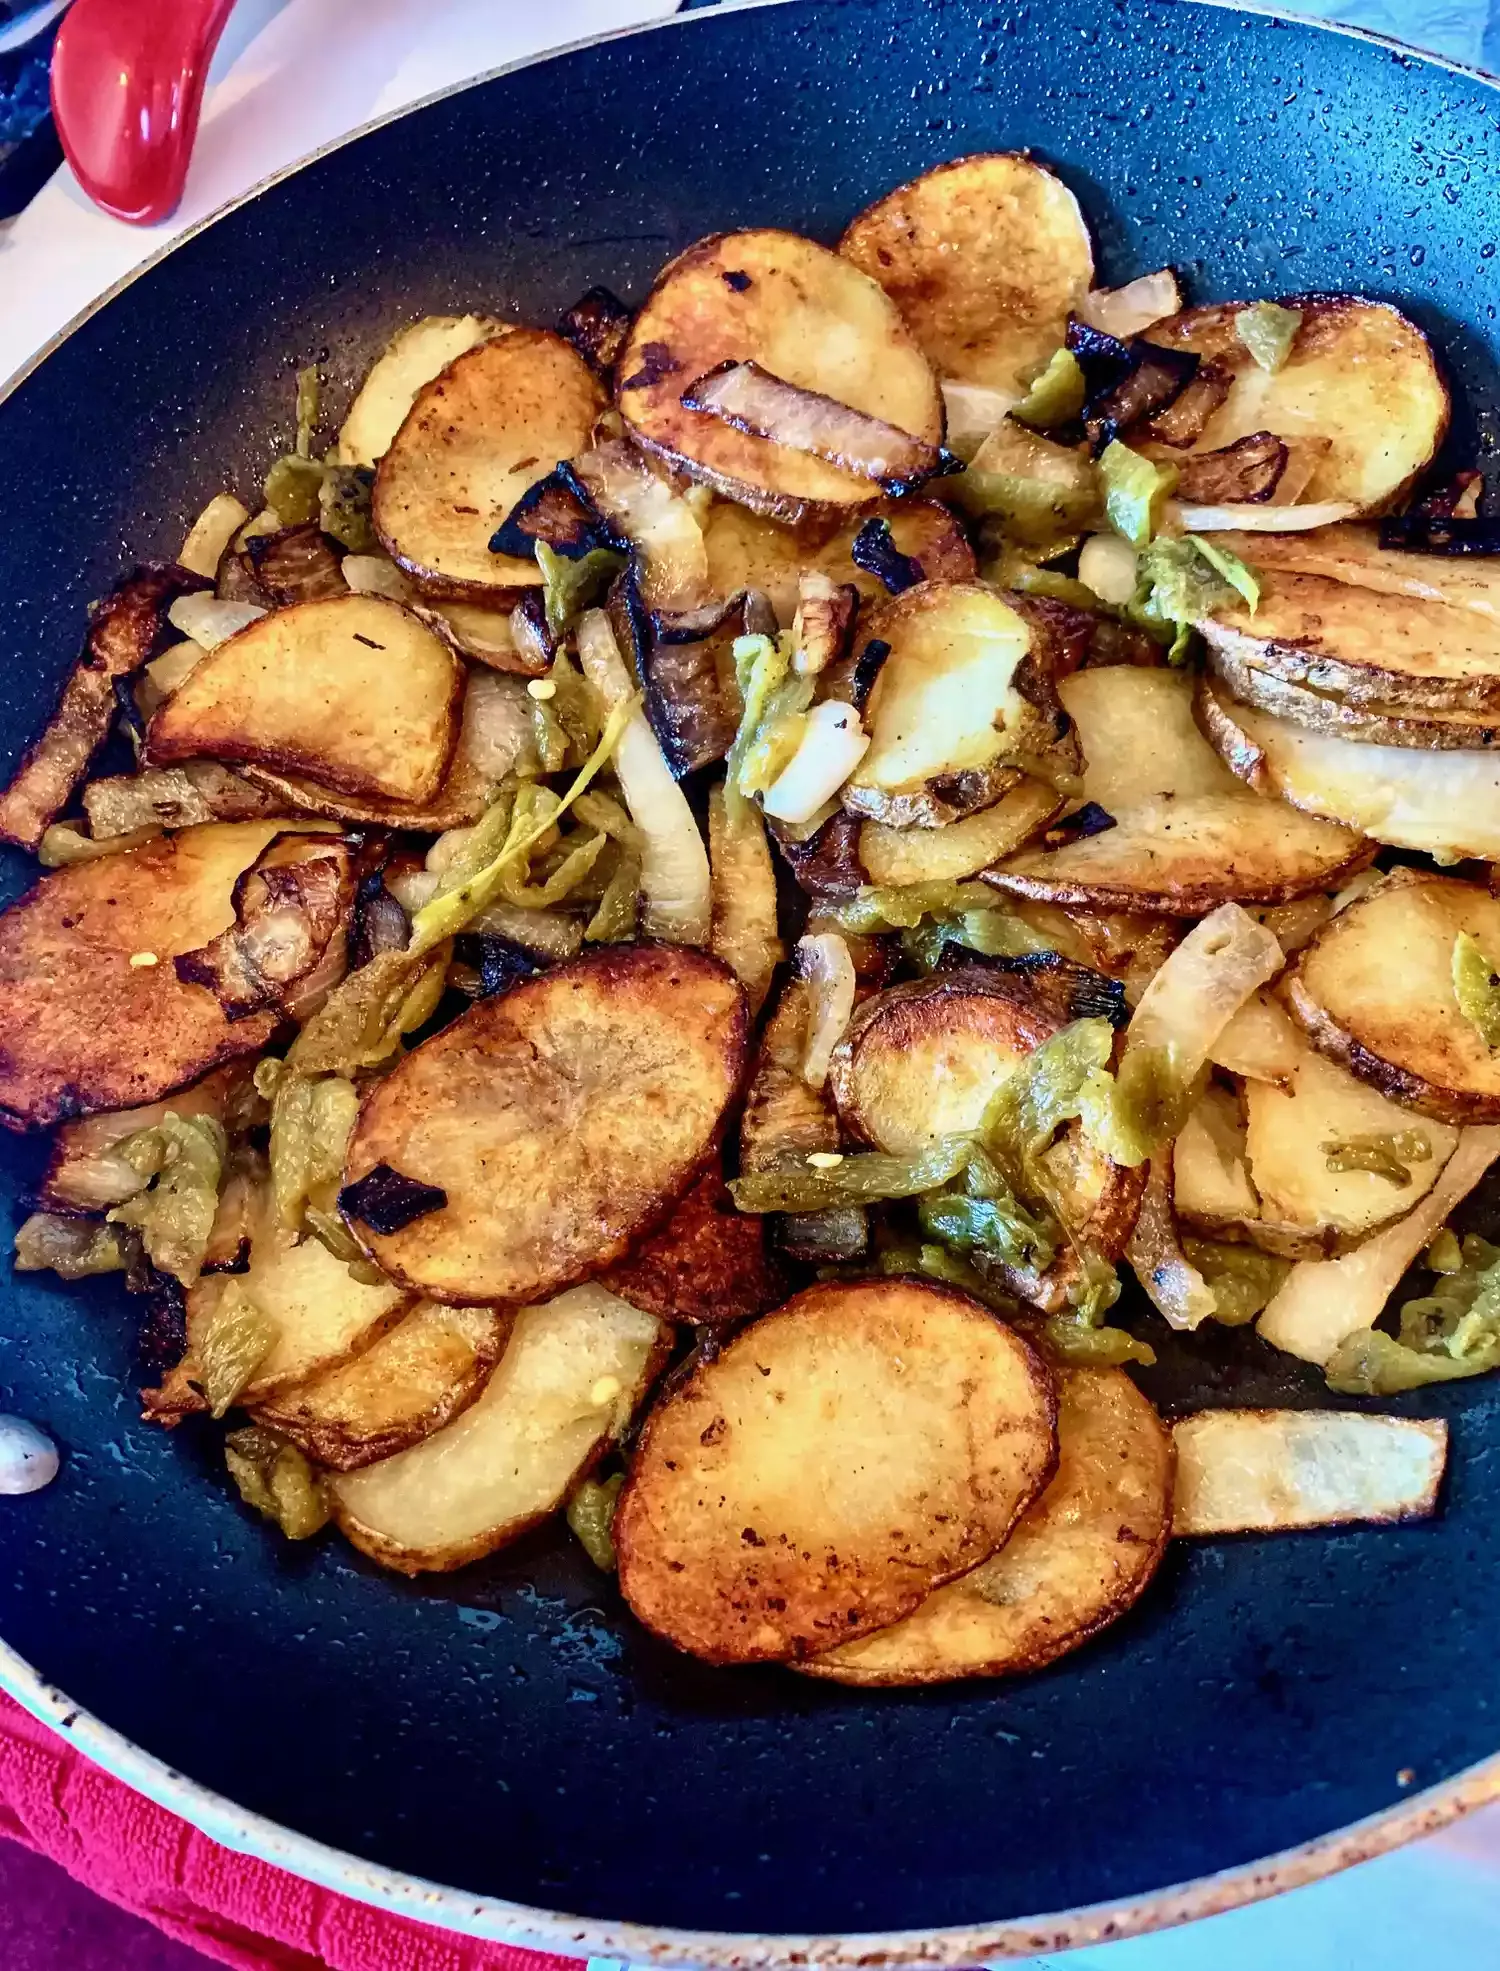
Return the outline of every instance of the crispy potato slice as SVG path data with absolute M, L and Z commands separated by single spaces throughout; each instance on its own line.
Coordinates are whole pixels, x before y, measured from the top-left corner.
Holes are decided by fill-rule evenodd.
M 388 1568 L 410 1575 L 459 1568 L 499 1548 L 554 1511 L 605 1447 L 621 1433 L 664 1356 L 664 1331 L 654 1318 L 592 1283 L 519 1311 L 501 1360 L 478 1399 L 428 1440 L 363 1469 L 332 1476 L 326 1483 L 336 1522 L 355 1546 Z
M 1050 850 L 1027 850 L 984 872 L 984 879 L 1004 890 L 1043 901 L 1184 916 L 1205 916 L 1225 901 L 1274 903 L 1335 885 L 1370 861 L 1376 846 L 1348 830 L 1304 814 L 1282 803 L 1246 793 L 1178 799 L 1161 796 L 1118 814 L 1113 828 Z
M 1500 713 L 1500 624 L 1470 610 L 1399 594 L 1386 594 L 1308 574 L 1277 574 L 1264 581 L 1254 616 L 1242 607 L 1223 611 L 1198 625 L 1210 646 L 1231 660 L 1357 705 L 1405 711 Z
M 131 1108 L 158 1100 L 229 1060 L 262 1050 L 280 1017 L 266 1012 L 230 1024 L 212 993 L 177 980 L 171 961 L 179 953 L 197 948 L 233 924 L 233 886 L 284 824 L 274 821 L 210 825 L 66 868 L 46 877 L 0 917 L 0 1124 L 11 1128 L 43 1126 L 98 1111 Z
M 207 654 L 155 714 L 147 732 L 151 761 L 164 765 L 205 755 L 308 777 L 340 793 L 418 805 L 437 793 L 455 750 L 463 695 L 464 669 L 442 640 L 399 603 L 378 596 L 354 593 L 272 612 Z
M 253 1420 L 285 1436 L 317 1464 L 338 1471 L 355 1471 L 404 1451 L 440 1431 L 478 1397 L 503 1352 L 511 1331 L 512 1317 L 503 1310 L 484 1307 L 452 1307 L 423 1300 L 352 1359 L 278 1392 L 256 1406 Z
M 1070 311 L 1083 302 L 1093 282 L 1093 255 L 1087 226 L 1074 194 L 1046 168 L 1023 153 L 983 153 L 943 163 L 874 203 L 849 223 L 838 250 L 887 289 L 940 376 L 1022 395 L 1029 376 L 1061 345 Z
M 1024 845 L 1062 811 L 1063 797 L 1042 781 L 1027 776 L 1000 795 L 999 801 L 940 828 L 899 828 L 877 821 L 865 821 L 859 832 L 858 855 L 870 882 L 879 886 L 962 880 Z
M 1500 711 L 1417 708 L 1349 700 L 1263 669 L 1243 655 L 1239 637 L 1210 639 L 1207 669 L 1232 699 L 1271 716 L 1344 739 L 1423 751 L 1478 750 L 1500 748 Z
M 861 1686 L 914 1685 L 1037 1669 L 1071 1651 L 1124 1614 L 1142 1594 L 1159 1565 L 1171 1533 L 1174 1455 L 1171 1434 L 1123 1370 L 1077 1368 L 1058 1371 L 1058 1465 L 1056 1474 L 999 1551 L 972 1572 L 936 1591 L 902 1622 L 800 1665 L 806 1674 Z
M 602 1284 L 633 1304 L 669 1322 L 702 1325 L 737 1322 L 765 1312 L 784 1296 L 784 1283 L 766 1249 L 765 1218 L 737 1213 L 721 1173 L 711 1170 L 689 1190 L 663 1226 L 640 1241 L 628 1256 L 602 1276 Z
M 1275 1531 L 1359 1522 L 1390 1523 L 1432 1516 L 1447 1457 L 1448 1427 L 1446 1421 L 1331 1411 L 1215 1410 L 1184 1418 L 1174 1426 L 1177 1472 L 1172 1531 L 1180 1537 Z
M 747 589 L 765 593 L 783 626 L 790 627 L 799 599 L 799 581 L 804 572 L 822 572 L 837 584 L 852 584 L 865 602 L 883 601 L 888 591 L 876 577 L 854 563 L 850 553 L 855 536 L 869 518 L 885 518 L 897 552 L 917 562 L 926 581 L 963 582 L 974 580 L 977 566 L 966 536 L 952 512 L 937 499 L 915 497 L 882 502 L 828 533 L 825 526 L 797 531 L 726 500 L 712 506 L 703 526 L 711 592 L 725 598 Z
M 728 498 L 788 523 L 869 504 L 877 489 L 872 482 L 801 451 L 748 435 L 681 404 L 688 387 L 724 361 L 752 360 L 787 383 L 823 394 L 935 446 L 944 434 L 941 396 L 929 364 L 881 287 L 835 253 L 795 234 L 770 228 L 708 237 L 669 263 L 639 312 L 617 364 L 616 401 L 638 443 Z
M 992 1554 L 1051 1475 L 1056 1462 L 1055 1399 L 1049 1372 L 1024 1341 L 977 1304 L 945 1288 L 895 1280 L 811 1288 L 740 1334 L 661 1403 L 647 1422 L 613 1521 L 621 1590 L 636 1616 L 676 1647 L 715 1663 L 795 1660 L 901 1618 L 938 1585 Z
M 1491 558 L 1447 555 L 1381 548 L 1377 528 L 1349 522 L 1303 532 L 1264 536 L 1222 534 L 1217 543 L 1251 562 L 1259 574 L 1300 575 L 1319 577 L 1389 596 L 1403 596 L 1465 610 L 1500 622 L 1500 564 Z
M 418 393 L 454 361 L 478 343 L 509 332 L 510 326 L 492 318 L 472 314 L 459 317 L 427 316 L 401 330 L 389 342 L 367 374 L 345 418 L 335 449 L 337 464 L 374 468 L 389 448 Z
M 480 1003 L 409 1055 L 367 1095 L 350 1144 L 344 1178 L 355 1182 L 381 1163 L 446 1193 L 446 1204 L 384 1237 L 355 1220 L 353 1230 L 387 1273 L 437 1300 L 529 1304 L 605 1268 L 662 1218 L 707 1164 L 743 1069 L 748 1026 L 743 992 L 727 967 L 697 950 L 659 946 L 607 947 Z
M 236 1400 L 243 1407 L 256 1405 L 350 1360 L 381 1337 L 410 1306 L 410 1297 L 389 1281 L 371 1283 L 357 1279 L 349 1266 L 313 1237 L 287 1248 L 264 1236 L 253 1239 L 250 1270 L 242 1276 L 204 1275 L 188 1291 L 186 1315 L 187 1350 L 157 1388 L 143 1391 L 144 1416 L 170 1425 L 185 1415 L 208 1408 L 202 1387 L 204 1338 L 226 1293 L 246 1293 L 269 1322 L 275 1340 Z
M 1332 442 L 1299 497 L 1304 502 L 1348 501 L 1365 511 L 1379 511 L 1393 503 L 1433 457 L 1449 425 L 1449 396 L 1425 335 L 1394 307 L 1345 295 L 1297 297 L 1302 323 L 1285 363 L 1272 374 L 1253 363 L 1235 331 L 1235 318 L 1249 303 L 1226 303 L 1191 310 L 1150 328 L 1150 341 L 1191 351 L 1234 368 L 1233 387 L 1190 447 L 1193 453 L 1213 452 L 1254 433 L 1268 431 L 1283 439 L 1322 438 Z M 1160 456 L 1182 458 L 1182 451 L 1163 450 Z
M 536 561 L 490 552 L 489 540 L 530 487 L 588 444 L 595 420 L 606 404 L 602 388 L 587 364 L 565 340 L 549 331 L 518 329 L 472 346 L 420 390 L 378 467 L 372 502 L 373 523 L 388 554 L 426 594 L 459 602 L 494 603 L 497 591 L 540 584 Z
M 834 1052 L 829 1080 L 842 1120 L 854 1137 L 895 1155 L 909 1155 L 942 1137 L 976 1130 L 995 1091 L 1040 1044 L 1075 1019 L 1104 1013 L 1114 1006 L 1108 983 L 1097 975 L 1062 960 L 1051 970 L 974 967 L 946 976 L 896 986 L 864 1002 Z M 1077 1123 L 1070 1123 L 1046 1159 L 1060 1192 L 1070 1229 L 1105 1256 L 1116 1259 L 1123 1252 L 1139 1203 L 1146 1171 L 1118 1166 L 1094 1148 Z M 996 1268 L 1012 1291 L 1051 1310 L 1060 1304 L 1077 1270 L 1076 1255 L 1068 1247 L 1043 1276 L 1018 1268 Z
M 861 715 L 872 742 L 839 797 L 847 811 L 896 826 L 936 827 L 994 803 L 1018 778 L 1018 764 L 1050 753 L 1065 770 L 1077 767 L 1077 753 L 1050 674 L 1035 658 L 1031 627 L 986 585 L 921 583 L 871 610 L 860 629 L 861 644 L 886 643 L 889 647 Z
M 1493 751 L 1427 751 L 1370 743 L 1314 730 L 1233 701 L 1220 683 L 1204 677 L 1196 704 L 1200 721 L 1235 773 L 1257 791 L 1362 832 L 1374 842 L 1418 850 L 1450 861 L 1467 857 L 1500 858 L 1500 754 Z
M 1393 872 L 1335 918 L 1300 955 L 1282 984 L 1283 999 L 1317 1049 L 1408 1109 L 1453 1123 L 1500 1122 L 1500 1061 L 1457 1005 L 1452 978 L 1453 950 L 1460 932 L 1473 936 L 1486 953 L 1500 953 L 1500 901 L 1479 886 L 1404 867 Z

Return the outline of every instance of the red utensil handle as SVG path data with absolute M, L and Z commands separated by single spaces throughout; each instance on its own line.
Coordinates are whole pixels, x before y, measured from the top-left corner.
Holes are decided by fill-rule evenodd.
M 63 150 L 85 192 L 107 212 L 131 223 L 148 224 L 166 217 L 180 201 L 197 126 L 205 75 L 234 0 L 75 0 L 58 34 L 51 67 L 51 103 Z

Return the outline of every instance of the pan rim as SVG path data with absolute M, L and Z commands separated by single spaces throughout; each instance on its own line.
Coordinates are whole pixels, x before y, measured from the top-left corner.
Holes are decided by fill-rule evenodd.
M 221 1845 L 390 1914 L 479 1940 L 573 1956 L 716 1971 L 893 1971 L 905 1966 L 960 1967 L 1112 1942 L 1220 1914 L 1317 1881 L 1441 1829 L 1500 1797 L 1500 1752 L 1357 1822 L 1259 1860 L 1133 1896 L 1049 1914 L 948 1928 L 848 1934 L 776 1935 L 691 1930 L 573 1916 L 452 1888 L 351 1855 L 241 1807 L 176 1770 L 73 1702 L 0 1637 L 0 1690 L 104 1770 Z M 470 89 L 587 49 L 737 13 L 800 4 L 802 0 L 721 0 L 721 4 L 588 36 L 462 79 L 368 121 L 269 174 L 181 231 L 93 298 L 0 384 L 2 406 L 55 352 L 129 287 L 211 226 L 325 157 L 377 131 Z M 1269 0 L 1185 0 L 1189 3 L 1369 43 L 1414 64 L 1500 90 L 1500 77 L 1365 28 L 1280 10 Z

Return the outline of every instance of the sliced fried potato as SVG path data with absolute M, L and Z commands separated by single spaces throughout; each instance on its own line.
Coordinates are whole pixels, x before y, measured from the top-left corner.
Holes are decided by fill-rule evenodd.
M 1066 1369 L 1058 1372 L 1058 1467 L 1055 1475 L 998 1553 L 965 1576 L 937 1590 L 909 1617 L 860 1641 L 848 1643 L 801 1666 L 807 1674 L 859 1686 L 912 1685 L 1037 1669 L 1071 1651 L 1125 1613 L 1144 1591 L 1164 1554 L 1171 1531 L 1174 1454 L 1171 1437 L 1147 1400 L 1121 1369 Z
M 1134 1007 L 1187 928 L 1180 919 L 1148 913 L 1099 911 L 1076 907 L 1070 909 L 1017 897 L 1009 903 L 1016 916 L 1046 938 L 1063 955 L 1122 984 L 1127 1005 Z
M 602 1283 L 623 1298 L 666 1321 L 702 1326 L 738 1321 L 763 1313 L 784 1296 L 784 1284 L 765 1247 L 765 1218 L 737 1213 L 721 1173 L 711 1170 L 689 1190 L 663 1226 L 640 1241 L 628 1256 L 602 1276 Z
M 997 802 L 940 828 L 900 828 L 869 820 L 860 828 L 858 855 L 871 884 L 886 885 L 963 880 L 1025 844 L 1061 812 L 1064 798 L 1044 782 L 1027 776 L 1002 794 Z
M 1433 1514 L 1448 1452 L 1447 1422 L 1332 1411 L 1216 1410 L 1184 1418 L 1174 1426 L 1177 1472 L 1172 1531 L 1180 1537 L 1274 1531 L 1357 1522 L 1392 1523 Z
M 1373 841 L 1422 851 L 1448 861 L 1469 857 L 1500 858 L 1500 753 L 1491 750 L 1433 751 L 1370 743 L 1311 729 L 1237 702 L 1214 679 L 1202 679 L 1196 706 L 1204 729 L 1240 778 L 1257 790 L 1310 813 L 1356 828 Z
M 1075 725 L 1083 754 L 1083 797 L 1115 816 L 1155 797 L 1188 798 L 1235 792 L 1234 780 L 1194 722 L 1192 678 L 1176 670 L 1113 666 L 1077 672 L 1058 681 L 1058 696 Z
M 230 1023 L 210 991 L 178 981 L 171 960 L 200 946 L 233 924 L 233 886 L 284 824 L 272 821 L 210 825 L 56 871 L 0 916 L 0 1124 L 9 1127 L 47 1126 L 67 1118 L 154 1102 L 231 1059 L 261 1051 L 280 1017 L 270 1012 Z
M 1500 624 L 1475 612 L 1401 594 L 1387 594 L 1309 574 L 1276 574 L 1262 582 L 1260 600 L 1253 616 L 1242 607 L 1219 612 L 1199 625 L 1208 644 L 1232 660 L 1357 705 L 1412 711 L 1500 713 Z
M 1017 972 L 975 967 L 952 975 L 900 985 L 869 999 L 857 1011 L 833 1057 L 829 1080 L 844 1126 L 857 1138 L 895 1155 L 909 1155 L 948 1135 L 977 1131 L 995 1091 L 1040 1044 L 1077 1018 L 1097 1015 L 1111 1003 L 1106 980 L 1061 960 L 1055 969 Z M 1139 1202 L 1146 1172 L 1113 1164 L 1073 1122 L 1047 1158 L 1069 1228 L 1103 1256 L 1116 1259 L 1123 1251 Z M 1002 1271 L 1010 1289 L 1050 1310 L 1061 1302 L 1078 1266 L 1069 1247 L 1043 1276 L 1019 1267 Z
M 663 1331 L 656 1319 L 591 1283 L 519 1312 L 502 1357 L 479 1398 L 435 1435 L 382 1461 L 326 1480 L 336 1522 L 355 1546 L 385 1566 L 409 1575 L 458 1568 L 508 1543 L 556 1509 L 607 1444 L 621 1433 L 663 1357 Z
M 1234 700 L 1272 716 L 1344 739 L 1426 751 L 1478 750 L 1500 748 L 1500 711 L 1453 708 L 1445 710 L 1350 700 L 1262 669 L 1242 656 L 1240 637 L 1229 635 L 1209 639 L 1208 669 Z
M 271 1346 L 239 1393 L 235 1401 L 248 1408 L 350 1360 L 381 1337 L 410 1305 L 410 1297 L 388 1281 L 373 1283 L 356 1278 L 351 1268 L 313 1237 L 288 1248 L 264 1237 L 252 1240 L 251 1270 L 243 1276 L 202 1276 L 187 1293 L 187 1351 L 156 1389 L 143 1391 L 146 1417 L 167 1423 L 208 1407 L 203 1388 L 205 1341 L 226 1294 L 246 1294 L 269 1328 Z
M 1050 676 L 1032 659 L 1033 639 L 1029 626 L 999 595 L 984 585 L 922 583 L 870 611 L 861 628 L 862 642 L 889 645 L 862 714 L 872 743 L 840 794 L 846 810 L 896 826 L 937 826 L 994 803 L 1017 779 L 1019 765 L 1050 753 L 1066 768 L 1076 767 L 1077 755 Z
M 1306 502 L 1349 501 L 1363 511 L 1378 511 L 1391 504 L 1432 458 L 1448 427 L 1449 397 L 1425 335 L 1393 306 L 1334 294 L 1297 299 L 1302 322 L 1284 365 L 1270 373 L 1251 360 L 1236 331 L 1235 320 L 1248 303 L 1229 303 L 1194 309 L 1151 327 L 1150 341 L 1191 351 L 1234 368 L 1233 387 L 1192 444 L 1195 453 L 1216 451 L 1252 434 L 1268 431 L 1285 440 L 1328 438 L 1332 443 L 1299 497 Z
M 440 599 L 481 604 L 495 602 L 496 591 L 541 583 L 536 561 L 490 552 L 489 540 L 529 488 L 586 446 L 605 399 L 590 367 L 564 339 L 550 332 L 520 328 L 470 348 L 421 389 L 379 465 L 372 500 L 373 523 L 388 554 L 424 592 Z
M 1225 1087 L 1207 1086 L 1175 1140 L 1172 1161 L 1172 1209 L 1179 1222 L 1210 1231 L 1238 1228 L 1260 1217 L 1260 1202 L 1249 1176 L 1246 1121 L 1238 1097 Z
M 1381 548 L 1377 528 L 1350 523 L 1301 532 L 1267 536 L 1221 535 L 1217 543 L 1251 562 L 1259 573 L 1317 576 L 1389 596 L 1403 596 L 1459 608 L 1500 622 L 1500 564 L 1492 558 L 1444 555 Z
M 209 756 L 309 777 L 336 791 L 416 805 L 435 795 L 452 758 L 458 734 L 464 670 L 441 639 L 401 605 L 384 597 L 352 594 L 272 612 L 207 654 L 154 716 L 147 733 L 152 762 L 166 763 Z
M 468 315 L 460 317 L 428 316 L 396 333 L 366 376 L 342 425 L 336 448 L 336 462 L 348 466 L 374 467 L 387 451 L 419 392 L 460 356 L 480 342 L 509 332 L 508 325 L 484 316 Z
M 1215 1041 L 1210 1057 L 1213 1064 L 1235 1075 L 1285 1089 L 1291 1087 L 1304 1051 L 1303 1039 L 1278 999 L 1266 990 L 1247 1000 Z
M 879 285 L 830 250 L 789 232 L 763 229 L 706 238 L 669 263 L 639 312 L 617 364 L 617 403 L 638 443 L 729 498 L 787 523 L 871 502 L 873 483 L 803 451 L 744 434 L 702 412 L 687 411 L 680 400 L 692 384 L 725 361 L 753 360 L 777 378 L 871 415 L 933 446 L 941 442 L 943 427 L 942 399 L 928 362 Z
M 622 1592 L 636 1616 L 676 1647 L 714 1662 L 794 1660 L 901 1618 L 937 1586 L 994 1552 L 1051 1475 L 1056 1461 L 1055 1398 L 1048 1370 L 1020 1337 L 966 1297 L 930 1285 L 895 1281 L 813 1287 L 741 1333 L 660 1404 L 647 1423 L 613 1522 Z
M 355 1220 L 353 1230 L 387 1273 L 438 1300 L 527 1304 L 605 1268 L 666 1213 L 705 1166 L 743 1070 L 747 1023 L 743 992 L 726 965 L 688 948 L 619 945 L 569 963 L 479 1004 L 410 1054 L 367 1095 L 350 1144 L 345 1177 L 352 1184 L 381 1164 L 444 1193 L 447 1202 L 386 1236 Z
M 882 601 L 888 592 L 876 577 L 853 562 L 850 553 L 855 536 L 868 518 L 885 518 L 897 552 L 918 563 L 925 581 L 964 582 L 975 578 L 975 559 L 962 529 L 949 509 L 937 500 L 918 497 L 882 502 L 828 534 L 826 527 L 797 531 L 731 502 L 717 502 L 710 510 L 703 527 L 711 592 L 725 598 L 747 589 L 765 593 L 783 626 L 790 627 L 799 599 L 799 583 L 803 572 L 822 572 L 837 584 L 852 584 L 866 601 Z
M 1500 954 L 1500 900 L 1476 885 L 1404 867 L 1393 872 L 1335 918 L 1299 957 L 1281 987 L 1286 1004 L 1318 1050 L 1406 1107 L 1451 1123 L 1500 1122 L 1500 1061 L 1459 1008 L 1453 985 L 1453 951 L 1461 932 L 1474 937 L 1486 953 Z
M 847 228 L 838 250 L 887 289 L 940 376 L 1021 394 L 1030 375 L 1061 345 L 1070 311 L 1083 302 L 1093 283 L 1093 255 L 1088 231 L 1075 195 L 1045 167 L 1022 153 L 987 153 L 951 161 L 894 190 L 858 215 Z
M 288 1439 L 317 1464 L 338 1471 L 355 1471 L 406 1450 L 440 1431 L 477 1398 L 504 1349 L 513 1324 L 509 1313 L 488 1307 L 451 1307 L 423 1300 L 356 1356 L 258 1402 L 253 1419 Z

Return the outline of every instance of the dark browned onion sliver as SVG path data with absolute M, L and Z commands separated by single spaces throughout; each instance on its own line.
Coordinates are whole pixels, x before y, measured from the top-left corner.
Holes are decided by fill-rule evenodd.
M 924 580 L 921 562 L 903 553 L 896 546 L 888 520 L 873 516 L 862 524 L 851 545 L 851 559 L 855 566 L 879 580 L 890 594 L 899 594 Z
M 559 331 L 598 372 L 610 371 L 627 339 L 633 312 L 606 287 L 596 286 L 585 293 L 559 320 Z
M 1381 522 L 1380 543 L 1383 548 L 1411 550 L 1450 556 L 1500 556 L 1500 520 L 1480 517 L 1464 519 L 1411 513 L 1406 515 L 1389 517 Z
M 711 416 L 743 433 L 818 457 L 835 466 L 876 483 L 894 497 L 910 491 L 931 478 L 962 470 L 962 462 L 946 451 L 837 400 L 787 382 L 750 361 L 727 361 L 699 378 L 681 395 L 684 408 Z
M 1247 435 L 1220 450 L 1188 456 L 1180 464 L 1177 494 L 1179 500 L 1200 505 L 1267 502 L 1282 477 L 1289 455 L 1287 445 L 1272 433 L 1263 431 Z
M 1125 343 L 1074 318 L 1069 319 L 1066 343 L 1083 372 L 1087 389 L 1082 422 L 1096 457 L 1127 427 L 1167 408 L 1185 391 L 1199 369 L 1201 358 L 1194 352 L 1166 348 L 1139 336 Z
M 383 1161 L 373 1167 L 364 1177 L 343 1187 L 338 1195 L 338 1208 L 345 1217 L 360 1220 L 379 1236 L 391 1236 L 421 1217 L 446 1207 L 448 1201 L 445 1189 L 405 1176 Z
M 626 545 L 612 530 L 594 506 L 590 496 L 568 464 L 562 463 L 550 475 L 530 486 L 490 538 L 489 551 L 525 560 L 532 560 L 538 540 L 566 559 L 579 559 L 596 548 L 623 550 Z

